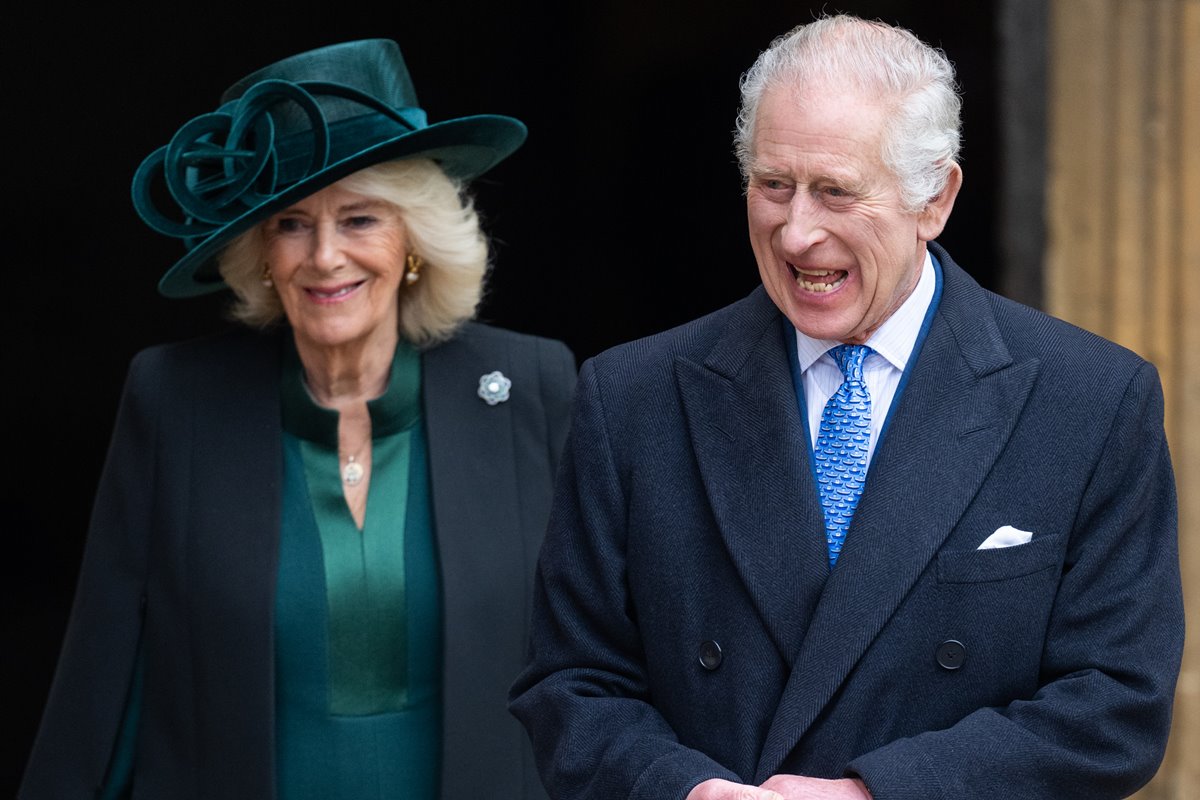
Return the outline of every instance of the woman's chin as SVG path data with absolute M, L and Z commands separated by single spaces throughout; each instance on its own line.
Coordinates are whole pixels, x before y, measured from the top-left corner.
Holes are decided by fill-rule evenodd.
M 372 331 L 356 324 L 344 325 L 326 325 L 319 326 L 303 325 L 297 326 L 293 324 L 293 333 L 298 346 L 302 348 L 306 347 L 318 350 L 338 350 L 364 342 L 372 338 Z
M 325 350 L 341 350 L 349 348 L 364 347 L 373 343 L 390 342 L 393 346 L 400 336 L 395 320 L 374 325 L 368 325 L 357 319 L 323 320 L 320 325 L 292 324 L 292 330 L 298 349 Z

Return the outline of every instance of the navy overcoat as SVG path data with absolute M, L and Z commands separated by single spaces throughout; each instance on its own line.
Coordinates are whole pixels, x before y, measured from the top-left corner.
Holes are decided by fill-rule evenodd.
M 1183 636 L 1174 482 L 1163 430 L 1163 397 L 1152 365 L 1103 339 L 984 291 L 933 244 L 943 270 L 943 296 L 875 456 L 841 556 L 830 572 L 806 433 L 788 364 L 781 314 L 762 289 L 722 311 L 672 331 L 614 349 L 585 364 L 538 577 L 531 663 L 514 688 L 512 708 L 531 733 L 540 768 L 553 798 L 680 800 L 701 780 L 715 776 L 756 785 L 780 771 L 826 778 L 861 775 L 877 800 L 1122 798 L 1151 777 L 1164 751 Z M 1006 524 L 1033 534 L 1030 543 L 1001 549 L 976 549 Z

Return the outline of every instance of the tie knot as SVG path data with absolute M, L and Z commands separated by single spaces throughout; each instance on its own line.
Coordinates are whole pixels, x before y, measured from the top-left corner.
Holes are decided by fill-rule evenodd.
M 838 366 L 846 381 L 863 381 L 863 364 L 867 355 L 872 352 L 871 348 L 865 345 L 840 345 L 829 350 L 828 352 Z

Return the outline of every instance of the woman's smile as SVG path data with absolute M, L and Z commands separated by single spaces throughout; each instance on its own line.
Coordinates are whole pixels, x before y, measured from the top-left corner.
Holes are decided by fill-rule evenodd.
M 365 279 L 361 281 L 352 282 L 329 288 L 321 288 L 311 287 L 304 290 L 315 302 L 321 304 L 334 304 L 342 302 L 350 298 L 361 287 L 366 283 Z

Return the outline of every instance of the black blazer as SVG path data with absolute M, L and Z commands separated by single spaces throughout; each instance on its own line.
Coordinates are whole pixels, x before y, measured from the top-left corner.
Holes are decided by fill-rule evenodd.
M 698 782 L 711 776 L 758 784 L 777 772 L 832 778 L 859 773 L 877 800 L 1119 798 L 1149 779 L 1164 752 L 1183 637 L 1173 478 L 1163 430 L 1163 399 L 1154 367 L 1093 335 L 984 291 L 934 245 L 944 276 L 942 299 L 872 463 L 842 554 L 830 573 L 808 440 L 788 364 L 781 314 L 761 288 L 741 302 L 673 331 L 614 349 L 585 364 L 534 596 L 533 662 L 514 688 L 514 710 L 530 730 L 552 798 L 679 800 Z M 1030 543 L 1001 549 L 976 549 L 1004 524 L 1034 533 Z
M 131 367 L 95 506 L 73 611 L 52 689 L 19 798 L 91 798 L 105 778 L 140 649 L 145 663 L 144 701 L 136 746 L 134 798 L 274 798 L 273 620 L 282 467 L 279 387 L 281 336 L 241 332 L 207 340 L 157 347 L 138 354 Z M 556 462 L 564 439 L 576 369 L 570 352 L 560 343 L 468 323 L 454 339 L 423 353 L 423 396 L 444 606 L 442 798 L 543 798 L 525 737 L 505 708 L 505 693 L 524 660 L 534 562 L 547 517 Z M 512 379 L 511 400 L 490 407 L 476 395 L 480 376 L 497 369 Z

